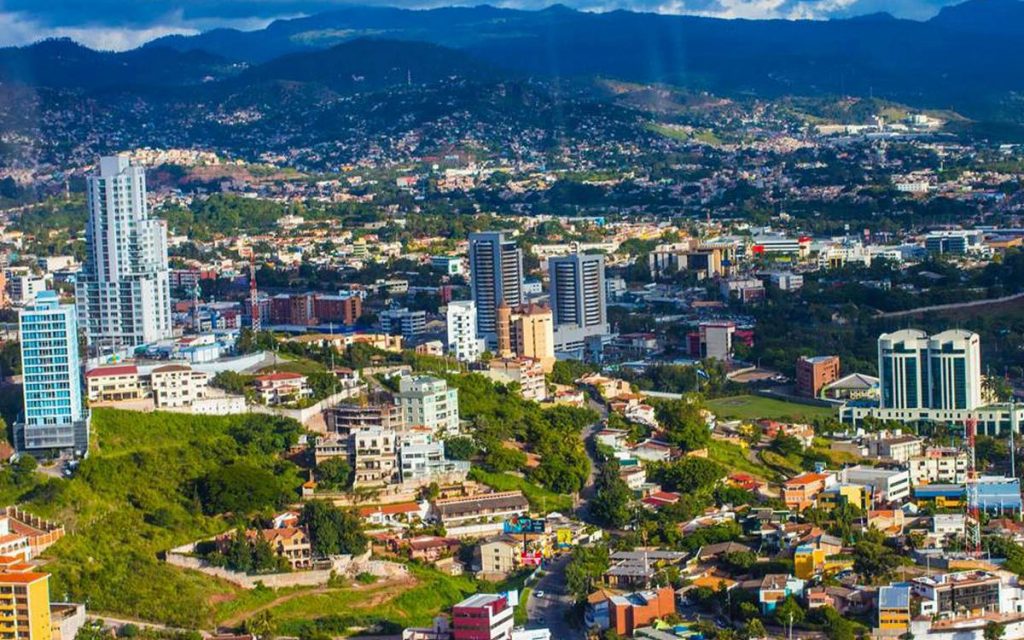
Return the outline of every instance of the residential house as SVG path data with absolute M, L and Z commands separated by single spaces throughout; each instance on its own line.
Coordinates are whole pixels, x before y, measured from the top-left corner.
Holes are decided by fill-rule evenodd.
M 805 584 L 803 580 L 787 574 L 767 574 L 761 581 L 758 591 L 758 600 L 763 614 L 767 615 L 773 612 L 780 603 L 790 596 L 800 598 L 803 594 Z
M 308 384 L 308 380 L 306 376 L 297 373 L 287 372 L 277 372 L 258 376 L 253 380 L 256 391 L 264 404 L 273 405 L 295 402 L 312 395 L 312 391 Z

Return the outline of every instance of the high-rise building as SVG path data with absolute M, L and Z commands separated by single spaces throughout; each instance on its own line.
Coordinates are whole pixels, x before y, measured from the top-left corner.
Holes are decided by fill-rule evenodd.
M 599 254 L 590 255 L 574 254 L 573 255 L 549 258 L 550 301 L 553 314 L 555 350 L 579 357 L 582 353 L 587 338 L 609 333 L 605 301 L 604 266 L 604 256 Z
M 15 558 L 7 557 L 0 557 L 0 640 L 51 640 L 53 633 L 51 614 L 48 573 L 32 571 L 33 567 Z
M 980 353 L 979 335 L 963 330 L 949 330 L 930 337 L 922 331 L 907 329 L 879 336 L 878 351 L 881 395 L 881 409 L 909 409 L 972 410 L 982 405 Z
M 478 335 L 486 340 L 489 346 L 496 346 L 496 338 L 497 307 L 504 302 L 513 308 L 523 303 L 523 263 L 522 252 L 513 241 L 507 240 L 502 232 L 482 232 L 469 234 L 469 256 L 470 260 L 472 297 L 477 306 L 477 323 Z
M 426 426 L 430 431 L 437 433 L 456 434 L 459 430 L 458 389 L 449 389 L 445 380 L 424 375 L 403 377 L 400 381 L 399 393 L 394 396 L 401 410 L 404 427 Z
M 510 333 L 509 337 L 511 356 L 531 358 L 539 361 L 545 373 L 551 373 L 555 361 L 553 319 L 551 308 L 533 303 L 520 306 L 512 310 L 510 320 Z
M 446 312 L 447 338 L 448 352 L 458 360 L 466 362 L 473 362 L 477 360 L 483 351 L 482 342 L 477 335 L 477 314 L 475 302 L 470 301 L 454 301 L 448 303 Z
M 88 415 L 83 403 L 81 373 L 79 366 L 78 336 L 75 309 L 72 305 L 61 305 L 55 292 L 47 291 L 37 294 L 35 303 L 19 311 L 23 381 L 24 414 L 21 421 L 14 426 L 15 444 L 19 450 L 73 450 L 78 456 L 87 453 L 89 440 Z
M 130 165 L 127 156 L 101 157 L 98 173 L 87 178 L 88 222 L 86 228 L 87 260 L 76 286 L 78 314 L 91 346 L 100 351 L 120 350 L 155 341 L 172 335 L 167 248 L 167 230 L 164 221 L 149 217 L 146 199 L 145 173 L 143 167 Z

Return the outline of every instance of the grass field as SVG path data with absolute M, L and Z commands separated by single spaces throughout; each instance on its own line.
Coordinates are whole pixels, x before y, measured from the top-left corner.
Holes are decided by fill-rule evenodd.
M 486 485 L 498 491 L 506 491 L 521 490 L 528 500 L 533 510 L 541 514 L 556 512 L 567 514 L 571 513 L 573 508 L 572 500 L 569 495 L 558 494 L 532 483 L 521 477 L 505 473 L 493 473 L 485 471 L 478 467 L 473 467 L 470 472 L 469 478 Z
M 449 576 L 428 567 L 410 566 L 411 578 L 398 582 L 383 582 L 367 585 L 315 590 L 268 608 L 277 633 L 290 636 L 302 636 L 318 630 L 333 635 L 352 635 L 360 630 L 377 625 L 380 632 L 392 633 L 404 627 L 428 625 L 437 613 L 449 608 L 469 595 L 483 590 L 480 584 L 469 576 Z
M 750 395 L 741 395 L 728 397 L 711 399 L 705 402 L 706 406 L 720 418 L 749 420 L 768 419 L 791 419 L 797 421 L 809 421 L 816 418 L 833 417 L 837 414 L 833 408 L 821 407 Z
M 709 459 L 722 465 L 731 472 L 743 472 L 767 480 L 778 480 L 780 476 L 765 466 L 751 461 L 747 456 L 747 452 L 737 445 L 727 442 L 712 440 L 708 446 Z

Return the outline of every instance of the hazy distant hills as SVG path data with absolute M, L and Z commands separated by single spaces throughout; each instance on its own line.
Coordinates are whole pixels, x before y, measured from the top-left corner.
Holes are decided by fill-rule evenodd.
M 884 14 L 828 21 L 733 20 L 627 12 L 585 13 L 558 6 L 541 11 L 519 11 L 486 6 L 415 11 L 381 7 L 348 7 L 310 17 L 278 21 L 259 31 L 245 32 L 221 29 L 190 37 L 163 37 L 137 50 L 120 54 L 93 52 L 63 40 L 25 48 L 0 50 L 0 81 L 87 88 L 150 85 L 224 85 L 230 87 L 282 81 L 323 85 L 334 91 L 354 92 L 408 82 L 427 83 L 451 76 L 479 76 L 488 68 L 541 77 L 600 76 L 642 82 L 665 82 L 727 95 L 876 95 L 920 106 L 953 108 L 981 114 L 998 103 L 1001 117 L 1017 112 L 1011 97 L 1024 89 L 1024 60 L 1019 43 L 1024 33 L 1024 3 L 1017 0 L 972 0 L 946 9 L 927 22 L 900 20 Z

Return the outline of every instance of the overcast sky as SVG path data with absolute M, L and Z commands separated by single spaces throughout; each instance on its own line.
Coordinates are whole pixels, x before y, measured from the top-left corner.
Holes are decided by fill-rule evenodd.
M 48 37 L 70 37 L 92 48 L 119 50 L 129 49 L 160 36 L 175 33 L 190 34 L 218 27 L 228 27 L 247 30 L 262 28 L 274 19 L 307 15 L 346 3 L 341 0 L 0 0 L 0 46 L 27 44 Z M 664 13 L 705 15 L 729 18 L 783 18 L 825 19 L 886 11 L 898 17 L 927 20 L 946 4 L 955 4 L 958 0 L 562 0 L 564 4 L 583 10 L 600 11 L 627 9 Z M 472 5 L 481 4 L 486 0 L 366 0 L 355 4 L 423 8 L 456 4 Z M 552 4 L 553 0 L 498 0 L 490 3 L 499 6 L 534 9 Z

